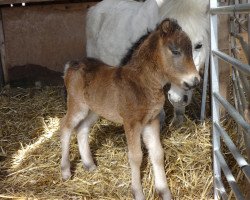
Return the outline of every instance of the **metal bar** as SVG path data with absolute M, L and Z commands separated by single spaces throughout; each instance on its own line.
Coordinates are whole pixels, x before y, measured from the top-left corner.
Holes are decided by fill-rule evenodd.
M 223 156 L 220 151 L 215 151 L 216 156 L 220 163 L 222 170 L 223 171 L 228 182 L 237 200 L 244 200 L 244 198 L 237 184 L 235 179 L 230 170 Z
M 240 43 L 244 53 L 247 58 L 248 60 L 249 58 L 249 56 L 248 51 L 249 53 L 248 47 L 249 49 L 247 42 L 245 42 L 243 38 L 240 34 L 232 33 L 231 31 L 231 36 L 232 36 L 238 39 Z
M 228 112 L 234 119 L 245 131 L 245 133 L 243 130 L 244 137 L 244 141 L 246 148 L 246 150 L 248 158 L 250 157 L 250 124 L 248 123 L 244 120 L 243 116 L 240 115 L 231 104 L 230 104 L 222 97 L 217 93 L 218 94 L 214 94 L 217 100 L 225 107 Z
M 240 78 L 242 82 L 242 85 L 244 89 L 245 93 L 247 97 L 247 99 L 250 99 L 250 85 L 249 81 L 245 75 L 245 74 L 239 71 Z
M 250 15 L 248 12 L 248 55 L 250 52 Z M 250 64 L 250 56 L 248 56 L 248 64 Z M 248 0 L 248 4 L 250 5 L 250 1 Z
M 250 175 L 250 166 L 248 165 L 249 166 L 244 166 L 242 169 L 242 171 L 245 173 L 243 174 L 247 174 Z M 250 184 L 250 176 L 246 176 L 247 179 Z
M 242 127 L 238 124 L 237 125 L 237 145 L 239 145 L 241 141 L 243 135 L 243 131 Z M 237 95 L 236 89 L 233 84 L 233 89 L 234 101 L 236 110 L 239 111 L 239 107 L 238 105 L 239 103 L 236 95 Z
M 235 159 L 240 167 L 242 168 L 249 165 L 245 159 L 241 154 L 240 152 L 235 145 L 231 139 L 228 135 L 227 133 L 219 124 L 215 123 L 215 126 L 218 131 L 222 137 L 225 143 Z M 250 178 L 250 174 L 246 174 L 245 173 L 246 177 Z
M 219 83 L 218 62 L 218 58 L 219 58 L 231 64 L 236 68 L 248 75 L 250 75 L 250 65 L 243 64 L 238 60 L 227 55 L 223 53 L 218 50 L 218 19 L 216 14 L 225 14 L 238 12 L 241 13 L 250 12 L 250 4 L 243 4 L 227 6 L 217 7 L 217 0 L 210 0 L 210 13 L 215 15 L 210 15 L 210 22 L 211 44 L 211 72 L 212 108 L 212 120 L 213 128 L 212 126 L 213 140 L 213 151 L 214 183 L 214 199 L 217 200 L 220 196 L 223 200 L 228 198 L 224 186 L 221 180 L 221 169 L 222 169 L 231 188 L 233 192 L 238 200 L 243 200 L 244 198 L 236 183 L 235 179 L 232 174 L 223 156 L 220 151 L 220 136 L 222 136 L 226 144 L 232 153 L 245 175 L 249 180 L 250 173 L 250 169 L 248 164 L 230 138 L 224 130 L 219 125 L 220 116 L 220 112 L 219 103 L 224 106 L 227 111 L 242 128 L 246 130 L 246 133 L 250 136 L 250 124 L 247 124 L 243 118 L 235 109 L 232 105 L 227 102 L 224 98 L 220 96 L 219 91 Z M 234 82 L 240 84 L 240 80 Z
M 238 4 L 226 6 L 215 7 L 210 9 L 210 13 L 213 14 L 228 14 L 236 12 L 241 13 L 249 13 L 250 11 L 250 4 L 246 3 L 244 4 Z
M 243 117 L 243 107 L 240 94 L 239 82 L 237 81 L 237 77 L 236 70 L 237 69 L 233 68 L 233 77 L 232 75 L 233 80 L 233 84 L 236 96 L 235 102 L 236 100 L 237 104 L 234 105 L 238 105 L 236 107 L 236 109 Z M 238 110 L 237 108 L 238 106 Z
M 218 92 L 214 92 L 213 95 L 220 103 L 220 104 L 224 106 L 230 115 L 237 123 L 241 125 L 244 130 L 246 131 L 246 133 L 250 135 L 250 124 L 247 123 L 244 119 L 231 104 L 222 97 Z
M 201 114 L 200 118 L 202 124 L 203 123 L 205 119 L 206 109 L 206 102 L 207 92 L 208 78 L 209 62 L 209 57 L 207 57 L 205 61 L 205 71 L 203 81 L 203 90 L 202 97 L 201 110 Z
M 246 106 L 247 102 L 246 97 L 244 93 L 244 90 L 241 79 L 240 78 L 239 71 L 237 70 L 235 70 L 235 75 L 237 86 L 238 86 L 239 94 L 240 99 L 242 108 L 241 115 L 244 116 L 244 111 L 243 111 Z
M 250 101 L 250 87 L 249 80 L 244 76 L 240 73 L 239 72 L 241 80 L 243 85 L 243 87 L 245 91 L 247 99 L 248 100 L 246 104 L 244 117 L 245 117 L 245 120 L 250 124 L 249 114 L 248 116 L 247 113 L 248 112 L 250 112 L 249 99 Z M 250 135 L 249 137 L 246 133 L 244 136 L 244 140 L 245 140 L 247 155 L 249 161 L 250 159 Z M 250 53 L 250 14 L 248 14 L 248 53 Z M 250 64 L 250 55 L 248 58 L 248 64 Z M 250 197 L 250 193 L 249 191 L 247 196 Z M 250 0 L 246 1 L 250 4 Z M 247 185 L 249 185 L 250 187 L 250 184 Z M 248 182 L 250 183 L 250 181 Z
M 221 180 L 222 179 L 215 178 L 215 183 L 216 181 L 217 188 L 214 188 L 220 193 L 220 197 L 221 196 L 223 200 L 228 200 L 228 196 L 226 192 L 225 188 Z
M 250 75 L 250 65 L 242 63 L 238 60 L 220 51 L 212 50 L 212 53 L 217 56 L 221 59 L 231 64 L 235 67 L 248 75 Z
M 239 84 L 239 80 L 237 78 L 237 68 L 236 70 L 234 66 L 233 68 L 233 72 L 232 76 L 234 93 L 234 98 L 236 110 L 243 116 L 243 109 L 242 102 L 240 97 Z M 237 56 L 236 38 L 235 37 L 230 37 L 231 47 L 231 55 L 236 59 L 238 59 Z M 230 21 L 230 26 L 231 36 L 234 35 L 236 35 L 236 32 L 238 32 L 238 30 L 236 30 L 236 24 L 234 20 L 233 21 L 231 16 Z M 236 4 L 238 4 L 238 1 L 235 1 Z M 241 129 L 241 127 L 238 128 Z
M 231 36 L 236 35 L 239 31 L 239 24 L 236 24 L 236 22 L 234 18 L 238 17 L 239 19 L 239 14 L 236 15 L 231 15 L 230 20 L 230 29 L 231 35 L 230 33 L 231 49 L 231 54 L 234 58 L 238 59 L 237 56 L 237 49 L 236 38 Z M 236 76 L 235 72 L 236 70 L 233 66 L 233 77 L 232 75 L 233 85 L 234 103 L 236 109 L 243 117 L 243 109 L 241 105 L 241 100 L 239 97 L 239 92 L 237 82 L 236 80 Z M 237 126 L 237 143 L 239 144 L 243 135 L 243 131 L 241 126 L 238 123 Z M 239 4 L 239 0 L 235 0 L 235 4 Z
M 212 130 L 213 144 L 213 166 L 214 188 L 214 200 L 216 200 L 220 199 L 220 194 L 216 188 L 218 187 L 216 180 L 215 182 L 215 177 L 216 177 L 221 180 L 221 168 L 218 159 L 215 154 L 215 150 L 219 150 L 220 148 L 220 135 L 217 133 L 213 124 Z M 215 92 L 219 92 L 219 82 L 218 61 L 218 57 L 214 56 L 211 52 L 210 54 L 211 58 L 211 64 L 210 68 L 211 76 L 211 90 Z M 218 16 L 216 15 L 210 15 L 210 24 L 211 46 L 211 50 L 218 50 Z M 212 116 L 212 122 L 219 122 L 220 116 L 219 109 L 219 105 L 214 96 L 212 94 L 211 98 Z M 217 0 L 210 0 L 210 10 L 217 7 Z

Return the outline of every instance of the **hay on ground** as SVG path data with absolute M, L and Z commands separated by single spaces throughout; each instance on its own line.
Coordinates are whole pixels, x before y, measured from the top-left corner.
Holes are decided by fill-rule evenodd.
M 71 139 L 71 162 L 73 174 L 72 179 L 65 182 L 61 181 L 60 166 L 61 150 L 58 129 L 59 122 L 66 110 L 62 87 L 48 87 L 40 90 L 35 89 L 7 88 L 2 91 L 0 97 L 0 122 L 1 126 L 0 135 L 0 198 L 39 199 L 101 199 L 105 200 L 132 199 L 130 188 L 130 170 L 127 157 L 127 150 L 124 132 L 122 127 L 102 119 L 95 124 L 90 135 L 90 146 L 98 167 L 95 172 L 88 172 L 82 167 L 75 135 Z M 210 127 L 209 120 L 203 126 L 188 119 L 180 129 L 168 128 L 169 120 L 161 135 L 162 143 L 165 153 L 165 169 L 169 186 L 175 199 L 188 199 L 192 200 L 213 199 L 212 190 L 211 148 Z M 154 186 L 153 173 L 147 153 L 144 149 L 144 160 L 142 166 L 143 188 L 147 199 L 158 199 Z M 172 117 L 172 113 L 167 113 L 168 119 Z

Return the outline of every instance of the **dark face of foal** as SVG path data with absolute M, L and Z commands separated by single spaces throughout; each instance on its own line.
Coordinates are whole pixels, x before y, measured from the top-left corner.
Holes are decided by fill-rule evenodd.
M 169 23 L 169 20 L 164 20 L 161 25 L 161 29 L 164 46 L 164 51 L 167 62 L 168 67 L 166 69 L 171 82 L 181 87 L 186 90 L 192 89 L 194 87 L 199 83 L 200 79 L 199 73 L 196 69 L 193 59 L 192 50 L 192 45 L 191 41 L 185 32 L 181 28 L 176 21 L 172 20 Z

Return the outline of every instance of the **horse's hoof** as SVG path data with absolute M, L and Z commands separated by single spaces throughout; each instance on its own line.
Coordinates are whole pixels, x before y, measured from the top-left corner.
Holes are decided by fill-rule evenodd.
M 171 200 L 172 199 L 171 194 L 169 190 L 170 189 L 164 189 L 166 190 L 157 191 L 162 200 Z
M 84 164 L 85 167 L 87 171 L 91 171 L 89 172 L 96 170 L 97 166 L 94 164 Z
M 145 200 L 145 197 L 142 191 L 137 191 L 133 189 L 132 188 L 132 193 L 135 200 Z
M 170 123 L 170 127 L 179 128 L 183 125 L 184 120 L 182 119 L 173 118 L 172 122 Z
M 145 196 L 142 194 L 133 194 L 135 200 L 145 200 Z
M 71 178 L 71 174 L 70 170 L 63 170 L 62 173 L 62 177 L 63 181 L 69 180 Z

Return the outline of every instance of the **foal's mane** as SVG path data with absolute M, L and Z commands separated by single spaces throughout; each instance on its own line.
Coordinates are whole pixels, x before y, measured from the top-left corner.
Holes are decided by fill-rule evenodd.
M 165 18 L 167 19 L 163 20 L 161 24 L 157 24 L 155 31 L 156 30 L 161 30 L 161 34 L 165 35 L 164 36 L 164 37 L 168 37 L 173 34 L 176 32 L 174 31 L 182 31 L 182 29 L 178 23 L 177 20 L 173 19 Z M 119 66 L 121 67 L 127 64 L 132 58 L 135 51 L 139 49 L 139 48 L 142 44 L 154 31 L 151 31 L 147 30 L 147 33 L 142 36 L 134 43 L 133 44 L 122 59 Z M 189 48 L 188 42 L 184 40 L 179 45 L 188 55 L 192 49 L 193 48 Z M 168 23 L 167 27 L 164 28 L 164 23 Z M 190 41 L 189 37 L 187 35 L 187 39 Z M 166 30 L 163 30 L 164 29 Z
M 147 30 L 147 33 L 142 36 L 135 42 L 133 44 L 122 59 L 119 66 L 120 66 L 120 67 L 125 65 L 128 64 L 129 61 L 131 60 L 132 56 L 134 53 L 139 47 L 148 37 L 151 33 L 151 31 Z

